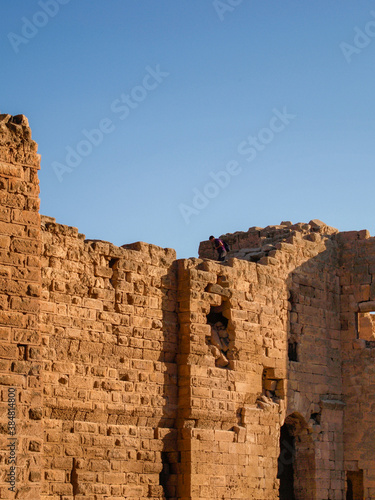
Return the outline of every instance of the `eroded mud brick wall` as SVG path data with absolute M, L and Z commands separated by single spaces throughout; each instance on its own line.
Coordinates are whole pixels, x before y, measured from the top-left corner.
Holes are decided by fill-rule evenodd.
M 39 499 L 43 465 L 42 458 L 43 445 L 40 340 L 38 328 L 38 319 L 40 288 L 40 239 L 39 190 L 37 174 L 39 167 L 39 157 L 36 144 L 32 141 L 27 119 L 23 116 L 0 115 L 0 316 L 0 386 L 1 390 L 0 431 L 0 498 L 15 498 L 15 493 L 9 490 L 12 486 L 10 480 L 16 479 L 17 498 Z M 17 461 L 15 474 L 10 468 L 15 465 L 10 452 L 11 442 Z M 9 394 L 15 394 L 15 409 L 13 404 L 8 404 Z M 14 409 L 16 413 L 16 433 L 12 425 Z
M 176 497 L 177 476 L 179 464 L 176 424 L 177 408 L 177 318 L 175 309 L 177 288 L 174 251 L 140 243 L 121 249 L 105 242 L 85 241 L 75 228 L 58 225 L 47 218 L 43 222 L 41 326 L 43 342 L 44 376 L 45 474 L 43 498 L 105 499 Z
M 342 333 L 343 379 L 346 403 L 345 410 L 344 444 L 345 452 L 345 469 L 356 498 L 375 499 L 375 336 L 361 329 L 361 316 L 370 311 L 375 311 L 375 238 L 371 238 L 367 230 L 355 232 L 340 233 L 342 267 L 340 281 L 342 293 L 341 305 Z

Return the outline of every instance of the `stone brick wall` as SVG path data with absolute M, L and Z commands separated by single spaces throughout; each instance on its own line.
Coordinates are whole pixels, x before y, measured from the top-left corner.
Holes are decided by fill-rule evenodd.
M 195 260 L 179 261 L 179 300 L 180 338 L 179 381 L 179 413 L 181 422 L 183 489 L 180 493 L 182 499 L 236 499 L 249 498 L 270 500 L 278 498 L 277 470 L 279 421 L 284 395 L 283 387 L 278 387 L 274 400 L 263 395 L 262 378 L 265 366 L 271 366 L 276 376 L 282 380 L 285 370 L 282 355 L 275 347 L 270 333 L 268 340 L 271 346 L 269 353 L 265 352 L 262 327 L 267 328 L 269 324 L 261 311 L 261 300 L 266 305 L 265 288 L 260 296 L 259 278 L 257 265 L 234 260 L 226 267 L 209 261 Z M 225 355 L 229 364 L 221 367 L 217 360 L 211 324 L 221 317 L 215 318 L 210 322 L 210 314 L 217 314 L 228 320 L 226 327 L 229 341 Z M 281 301 L 277 304 L 281 313 L 285 302 Z
M 297 442 L 294 452 L 294 481 L 296 498 L 311 499 L 343 498 L 344 485 L 342 420 L 343 412 L 341 377 L 340 327 L 340 301 L 338 247 L 334 234 L 338 231 L 312 220 L 310 224 L 251 230 L 266 240 L 253 243 L 259 246 L 256 258 L 243 261 L 245 247 L 239 250 L 232 249 L 229 260 L 225 266 L 203 261 L 191 273 L 199 278 L 200 286 L 192 279 L 184 284 L 185 294 L 194 294 L 195 300 L 190 301 L 190 316 L 180 312 L 181 331 L 187 322 L 196 335 L 191 338 L 190 347 L 196 355 L 201 352 L 200 364 L 212 366 L 213 361 L 205 351 L 204 340 L 209 334 L 204 316 L 213 304 L 217 305 L 221 294 L 231 340 L 227 356 L 230 361 L 226 376 L 235 379 L 229 386 L 227 378 L 215 382 L 215 388 L 221 386 L 222 392 L 217 392 L 229 401 L 234 397 L 237 404 L 232 410 L 232 420 L 228 419 L 227 427 L 238 425 L 245 427 L 245 446 L 247 458 L 253 457 L 250 466 L 244 468 L 236 493 L 231 496 L 227 488 L 226 498 L 253 498 L 266 499 L 279 498 L 279 483 L 276 479 L 280 449 L 280 427 L 286 420 Z M 191 399 L 187 406 L 190 410 L 192 419 L 197 401 L 193 397 L 199 385 L 213 380 L 212 372 L 208 378 L 200 368 L 201 382 L 195 371 L 191 375 Z M 215 408 L 215 414 L 220 416 L 218 425 L 223 427 L 225 401 L 221 402 L 215 393 L 207 390 L 199 404 L 221 404 L 223 409 Z M 210 491 L 205 494 L 198 492 L 196 498 L 221 498 Z M 228 469 L 229 475 L 221 482 L 228 486 L 233 473 Z M 235 422 L 235 416 L 251 414 L 250 420 L 242 418 Z M 205 482 L 200 476 L 198 483 L 203 491 Z M 215 416 L 208 414 L 205 420 L 213 422 Z M 225 283 L 226 288 L 220 289 L 215 283 Z M 191 463 L 196 464 L 199 459 L 195 456 Z M 208 248 L 207 243 L 202 243 L 201 248 Z M 240 454 L 232 447 L 234 456 Z M 230 459 L 223 457 L 223 461 L 230 463 Z M 180 276 L 179 287 L 184 283 Z
M 361 477 L 365 499 L 375 498 L 375 398 L 374 394 L 375 384 L 375 342 L 361 338 L 358 326 L 358 316 L 360 311 L 375 310 L 375 238 L 371 238 L 368 231 L 354 231 L 339 234 L 342 265 L 340 276 L 340 283 L 342 292 L 341 303 L 343 378 L 344 391 L 346 404 L 345 408 L 344 431 L 345 469 L 351 480 L 355 491 L 356 478 Z
M 341 372 L 340 327 L 340 292 L 338 275 L 338 245 L 334 238 L 314 234 L 313 241 L 306 239 L 302 248 L 298 249 L 299 243 L 293 245 L 293 252 L 298 255 L 301 251 L 306 263 L 295 267 L 289 278 L 290 288 L 290 322 L 289 343 L 296 346 L 297 361 L 290 360 L 288 374 L 288 414 L 297 413 L 302 417 L 312 437 L 313 445 L 311 451 L 314 455 L 316 498 L 322 500 L 326 498 L 341 498 L 344 487 L 343 454 L 343 436 L 342 432 L 343 410 Z
M 43 342 L 44 375 L 45 475 L 43 499 L 122 498 L 165 498 L 164 493 L 176 498 L 178 464 L 176 420 L 177 414 L 177 326 L 176 303 L 177 283 L 174 251 L 140 243 L 122 248 L 104 242 L 88 241 L 74 228 L 59 225 L 49 219 L 44 219 L 42 235 L 42 290 L 40 324 Z
M 40 243 L 39 190 L 37 174 L 39 167 L 39 157 L 36 144 L 31 139 L 31 134 L 26 117 L 20 116 L 0 115 L 0 333 L 0 388 L 1 392 L 0 427 L 0 498 L 15 498 L 10 479 L 16 479 L 17 498 L 39 499 L 43 465 L 42 457 L 43 441 L 41 363 L 40 351 L 41 341 L 38 325 L 40 286 Z M 16 466 L 9 453 L 14 446 L 17 460 L 16 470 L 11 468 Z M 15 403 L 8 405 L 8 395 L 15 393 Z M 16 429 L 13 435 L 13 413 L 15 409 Z
M 159 500 L 292 500 L 375 499 L 374 345 L 371 311 L 375 311 L 375 241 L 366 231 L 341 233 L 318 220 L 296 224 L 288 223 L 224 235 L 232 247 L 225 264 L 218 264 L 209 241 L 200 243 L 200 258 L 176 260 L 175 251 L 140 242 L 117 247 L 108 242 L 87 240 L 76 228 L 57 224 L 52 217 L 39 216 L 38 157 L 26 118 L 0 115 L 0 497 L 6 499 L 55 500 L 142 500 L 150 497 Z M 10 491 L 11 453 L 10 442 L 16 444 L 15 492 Z M 9 388 L 15 395 L 16 436 L 11 436 L 14 406 L 9 400 Z

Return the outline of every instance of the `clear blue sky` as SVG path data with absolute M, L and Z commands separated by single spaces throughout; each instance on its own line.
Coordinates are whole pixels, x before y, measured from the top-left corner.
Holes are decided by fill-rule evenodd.
M 316 217 L 341 230 L 368 229 L 374 234 L 375 98 L 375 4 L 369 0 L 156 0 L 14 0 L 0 5 L 2 76 L 0 82 L 0 112 L 27 115 L 42 156 L 40 176 L 42 213 L 56 218 L 58 222 L 77 227 L 89 238 L 106 240 L 118 245 L 140 240 L 176 249 L 178 258 L 197 256 L 198 243 L 209 236 L 287 221 L 306 222 Z

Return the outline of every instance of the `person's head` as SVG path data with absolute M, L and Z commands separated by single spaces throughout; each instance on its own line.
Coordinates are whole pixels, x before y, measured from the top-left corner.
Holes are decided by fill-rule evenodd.
M 211 235 L 209 238 L 209 241 L 211 241 L 215 239 L 215 237 Z

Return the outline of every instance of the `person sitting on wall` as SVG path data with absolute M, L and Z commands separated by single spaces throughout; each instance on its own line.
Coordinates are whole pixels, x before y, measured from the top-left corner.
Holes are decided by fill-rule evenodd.
M 222 262 L 224 261 L 227 254 L 224 244 L 221 240 L 211 235 L 208 240 L 213 244 L 214 249 L 218 252 L 218 261 Z

